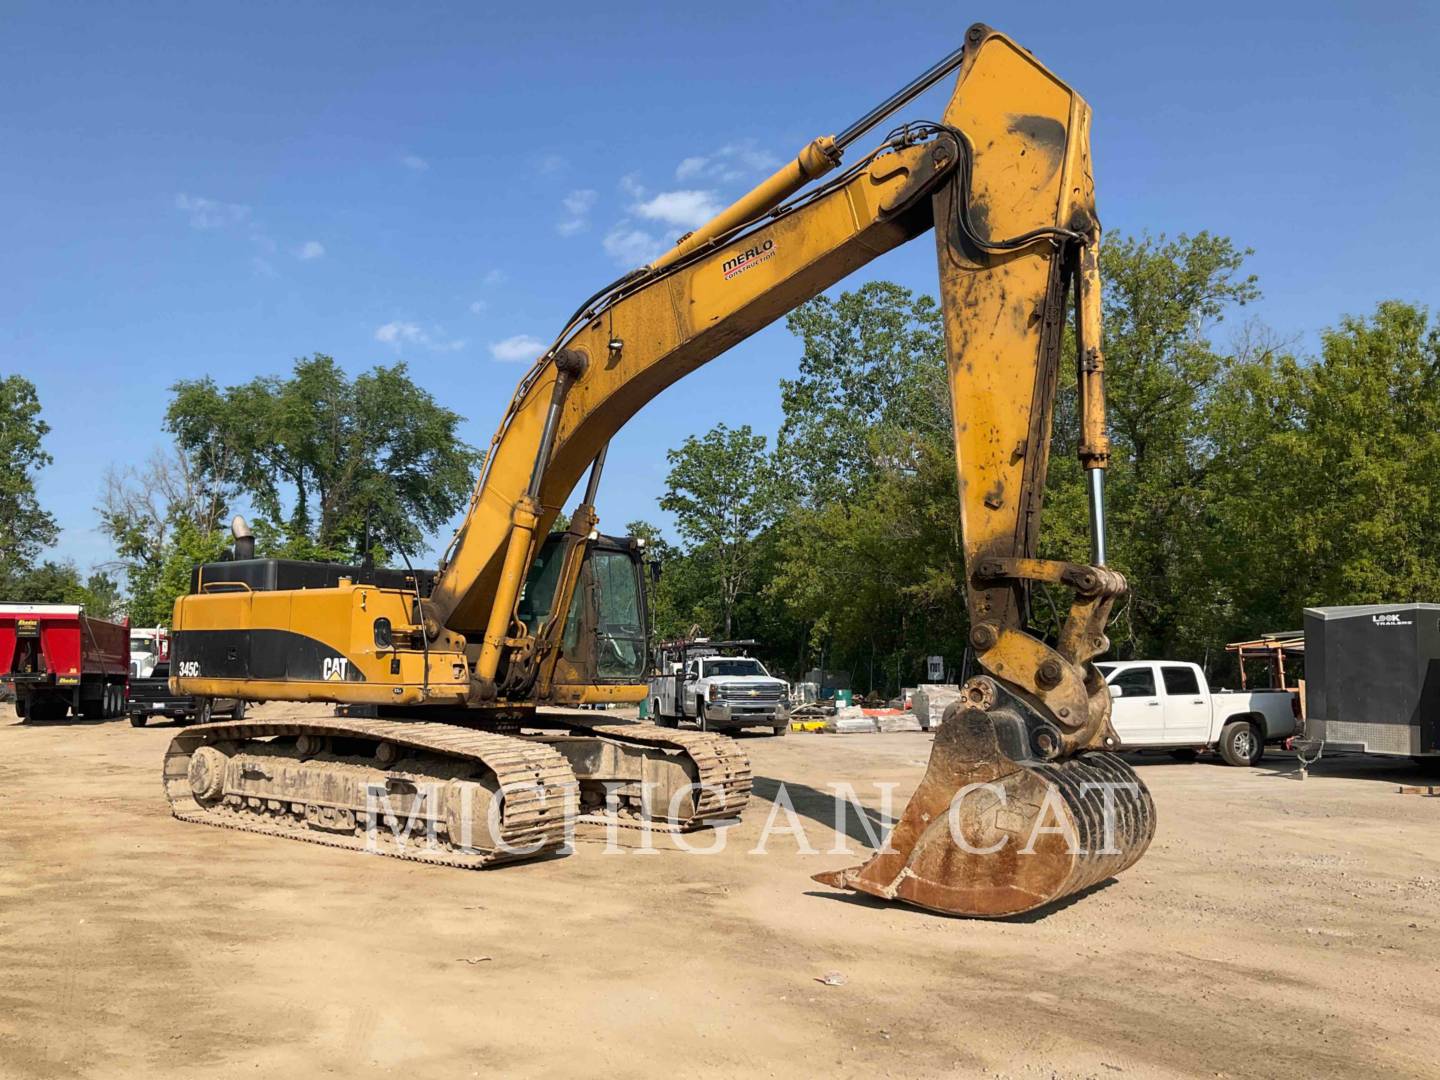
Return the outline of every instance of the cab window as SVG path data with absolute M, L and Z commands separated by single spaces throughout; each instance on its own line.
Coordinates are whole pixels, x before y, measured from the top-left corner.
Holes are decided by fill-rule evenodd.
M 523 586 L 518 605 L 518 614 L 531 634 L 537 634 L 550 613 L 565 551 L 564 534 L 551 534 L 542 545 Z
M 1194 669 L 1182 666 L 1166 666 L 1162 669 L 1162 678 L 1167 694 L 1175 696 L 1192 695 L 1200 695 L 1200 689 Z
M 1156 695 L 1156 688 L 1152 668 L 1132 668 L 1121 671 L 1110 680 L 1110 685 L 1120 688 L 1122 697 L 1152 697 Z

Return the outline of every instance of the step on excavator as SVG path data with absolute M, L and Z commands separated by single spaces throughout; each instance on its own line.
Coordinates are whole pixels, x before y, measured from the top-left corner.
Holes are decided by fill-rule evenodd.
M 742 745 L 722 735 L 616 722 L 586 705 L 640 702 L 647 672 L 646 576 L 640 541 L 600 534 L 595 503 L 609 439 L 664 388 L 886 252 L 933 231 L 947 347 L 971 642 L 981 669 L 943 719 L 924 777 L 884 848 L 863 865 L 816 876 L 827 884 L 952 914 L 1004 917 L 1074 895 L 1134 864 L 1154 836 L 1155 808 L 1143 784 L 1117 755 L 1107 687 L 1091 662 L 1108 648 L 1105 625 L 1126 581 L 1105 564 L 1104 471 L 1107 461 L 1100 334 L 1099 233 L 1089 149 L 1090 107 L 1009 37 L 976 24 L 961 47 L 837 135 L 812 140 L 795 159 L 665 253 L 589 297 L 522 378 L 494 437 L 463 522 L 434 571 L 258 559 L 242 522 L 230 559 L 198 566 L 171 624 L 173 689 L 205 698 L 329 702 L 344 706 L 331 718 L 210 722 L 176 736 L 164 762 L 164 787 L 177 818 L 459 867 L 482 867 L 560 851 L 577 822 L 687 830 L 738 817 L 752 785 Z M 1088 564 L 1051 560 L 1036 554 L 1066 311 L 1073 312 L 1078 384 L 1079 454 L 1089 479 L 1092 547 Z M 852 147 L 916 96 L 954 73 L 954 91 L 940 120 L 905 122 L 847 163 Z M 1074 599 L 1053 643 L 1027 630 L 1030 593 L 1037 583 L 1068 589 Z M 549 529 L 588 470 L 584 493 L 563 532 Z

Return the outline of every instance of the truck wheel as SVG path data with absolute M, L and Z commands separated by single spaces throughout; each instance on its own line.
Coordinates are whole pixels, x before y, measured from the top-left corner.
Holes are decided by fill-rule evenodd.
M 202 724 L 207 724 L 211 722 L 213 710 L 213 699 L 208 697 L 204 697 L 197 700 L 196 705 L 196 710 L 194 717 L 195 722 Z
M 773 726 L 771 729 L 773 736 L 778 737 L 786 735 L 789 729 L 789 723 Z
M 244 720 L 247 710 L 247 705 L 245 701 L 241 700 L 236 703 L 231 713 L 231 719 L 235 721 L 240 721 Z
M 145 727 L 148 719 L 145 713 L 134 712 L 129 715 L 129 721 L 132 727 L 140 728 Z
M 1226 763 L 1233 766 L 1249 767 L 1257 763 L 1263 755 L 1264 746 L 1258 732 L 1252 723 L 1245 721 L 1236 721 L 1229 724 L 1223 729 L 1219 741 L 1219 750 Z
M 31 701 L 28 710 L 30 719 L 40 722 L 51 722 L 60 720 L 64 718 L 68 710 L 64 702 L 51 698 L 42 698 Z

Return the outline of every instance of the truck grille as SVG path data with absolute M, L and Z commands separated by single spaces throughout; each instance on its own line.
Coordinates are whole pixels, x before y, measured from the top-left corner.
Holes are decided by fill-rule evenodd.
M 779 702 L 782 697 L 782 690 L 777 687 L 746 687 L 722 685 L 720 689 L 721 695 L 721 700 L 729 702 L 759 704 L 773 704 Z

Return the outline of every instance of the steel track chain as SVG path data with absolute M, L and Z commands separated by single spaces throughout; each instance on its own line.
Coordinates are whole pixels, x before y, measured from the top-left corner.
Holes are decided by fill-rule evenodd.
M 564 846 L 578 809 L 578 784 L 567 761 L 553 749 L 528 740 L 432 722 L 316 718 L 312 720 L 217 722 L 183 732 L 172 741 L 165 757 L 164 788 L 174 816 L 183 820 L 335 847 L 363 850 L 412 861 L 471 869 L 532 858 Z M 500 824 L 502 844 L 486 852 L 435 850 L 399 844 L 378 827 L 362 836 L 333 834 L 312 830 L 288 818 L 269 820 L 197 803 L 188 785 L 189 760 L 200 746 L 275 736 L 294 736 L 303 734 L 347 737 L 384 742 L 454 758 L 469 758 L 493 772 L 506 797 Z

